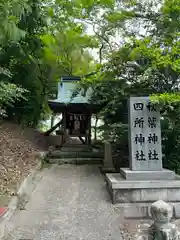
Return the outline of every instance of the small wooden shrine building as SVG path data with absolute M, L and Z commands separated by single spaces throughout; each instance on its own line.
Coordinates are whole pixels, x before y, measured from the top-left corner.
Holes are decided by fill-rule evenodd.
M 57 93 L 55 100 L 49 100 L 49 105 L 54 114 L 54 115 L 62 113 L 62 119 L 54 126 L 45 133 L 48 135 L 56 129 L 58 128 L 62 130 L 56 131 L 56 134 L 63 136 L 63 145 L 66 141 L 65 135 L 68 132 L 69 137 L 78 137 L 83 144 L 91 144 L 91 120 L 92 114 L 98 112 L 98 106 L 95 104 L 90 104 L 89 99 L 90 101 L 91 90 L 87 91 L 85 96 L 80 93 L 73 98 L 72 99 L 72 95 L 77 86 L 77 82 L 81 81 L 81 77 L 69 76 L 63 76 L 58 84 Z

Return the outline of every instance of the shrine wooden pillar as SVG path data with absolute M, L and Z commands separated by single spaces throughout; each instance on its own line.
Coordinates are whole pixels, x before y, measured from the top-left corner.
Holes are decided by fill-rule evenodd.
M 63 118 L 63 143 L 65 143 L 66 139 L 65 135 L 66 133 L 66 111 L 64 110 L 62 114 Z
M 90 109 L 90 112 L 88 114 L 88 131 L 87 142 L 90 146 L 91 144 L 91 121 L 92 113 Z
M 55 117 L 54 116 L 54 112 L 51 116 L 51 129 L 54 125 L 54 121 Z

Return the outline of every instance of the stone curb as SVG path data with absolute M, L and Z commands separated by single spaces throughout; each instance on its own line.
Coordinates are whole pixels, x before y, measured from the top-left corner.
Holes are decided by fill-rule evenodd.
M 38 157 L 39 161 L 32 171 L 29 174 L 23 181 L 20 186 L 16 196 L 12 197 L 12 198 L 7 208 L 8 210 L 4 213 L 0 219 L 0 239 L 2 239 L 3 238 L 5 234 L 5 230 L 7 222 L 11 219 L 16 210 L 20 208 L 20 205 L 27 202 L 33 190 L 34 190 L 33 185 L 33 181 L 35 177 L 38 172 L 42 167 L 42 161 L 46 156 L 46 152 L 40 152 L 40 156 Z

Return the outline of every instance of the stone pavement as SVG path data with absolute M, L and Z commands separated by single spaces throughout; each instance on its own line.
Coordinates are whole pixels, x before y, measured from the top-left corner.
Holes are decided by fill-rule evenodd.
M 58 166 L 54 165 L 48 170 L 42 170 L 46 171 L 33 193 L 32 197 L 26 206 L 26 210 L 19 211 L 15 214 L 9 223 L 7 228 L 10 233 L 7 237 L 2 238 L 8 240 L 30 239 L 37 240 L 85 240 L 122 240 L 121 235 L 120 226 L 123 217 L 111 203 L 105 182 L 97 166 L 81 165 L 82 166 L 66 165 L 62 165 Z

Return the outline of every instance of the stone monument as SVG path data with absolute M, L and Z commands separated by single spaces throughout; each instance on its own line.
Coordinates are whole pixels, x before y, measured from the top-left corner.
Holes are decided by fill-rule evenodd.
M 169 202 L 176 203 L 180 202 L 180 177 L 178 176 L 172 171 L 163 168 L 162 163 L 161 138 L 160 117 L 159 107 L 152 104 L 149 97 L 131 97 L 129 100 L 129 132 L 128 130 L 129 138 L 129 168 L 121 168 L 120 173 L 107 173 L 106 176 L 107 183 L 112 200 L 113 203 L 141 203 L 141 206 L 149 206 L 149 204 L 160 199 Z M 145 214 L 149 215 L 149 210 L 146 208 Z
M 160 112 L 157 106 L 152 105 L 148 97 L 131 97 L 129 101 L 129 115 L 128 113 L 129 121 L 129 157 L 130 169 L 120 169 L 121 174 L 127 179 L 132 180 L 152 180 L 152 172 L 153 174 L 153 179 L 174 179 L 175 173 L 172 171 L 162 168 L 162 162 L 161 139 L 160 116 Z

